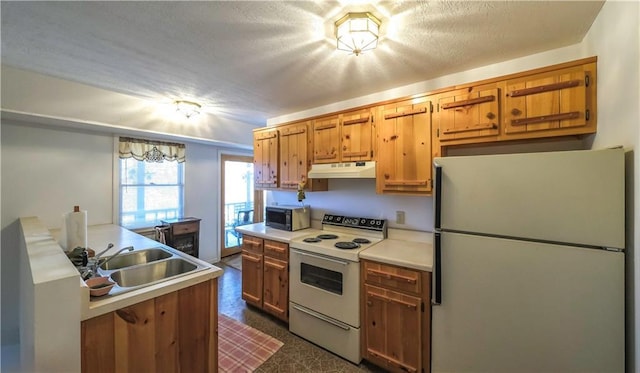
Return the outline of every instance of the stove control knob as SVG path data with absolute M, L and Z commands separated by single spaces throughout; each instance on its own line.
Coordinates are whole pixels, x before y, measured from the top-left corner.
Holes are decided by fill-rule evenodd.
M 376 225 L 381 226 L 382 226 L 382 221 L 381 220 L 377 220 L 376 223 Z
M 361 219 L 360 222 L 361 225 L 366 225 L 366 219 Z

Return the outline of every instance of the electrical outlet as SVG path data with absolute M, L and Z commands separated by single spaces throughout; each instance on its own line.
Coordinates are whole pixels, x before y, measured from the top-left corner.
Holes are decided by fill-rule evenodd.
M 396 223 L 399 224 L 405 224 L 405 212 L 403 211 L 396 211 Z

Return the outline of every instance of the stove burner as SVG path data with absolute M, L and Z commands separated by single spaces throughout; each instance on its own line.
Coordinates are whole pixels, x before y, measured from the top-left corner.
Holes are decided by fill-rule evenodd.
M 357 243 L 353 242 L 338 242 L 334 244 L 335 247 L 341 249 L 355 249 L 360 247 L 361 246 Z
M 309 243 L 313 243 L 320 242 L 321 240 L 320 238 L 314 237 L 307 237 L 309 238 L 304 238 L 303 241 Z
M 368 239 L 364 238 L 355 238 L 351 241 L 358 244 L 367 244 L 372 242 Z
M 321 234 L 316 237 L 319 239 L 337 239 L 338 237 L 337 235 L 333 234 Z

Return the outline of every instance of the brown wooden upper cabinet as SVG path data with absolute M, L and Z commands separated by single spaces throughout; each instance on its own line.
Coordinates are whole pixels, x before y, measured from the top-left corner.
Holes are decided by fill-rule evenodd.
M 495 83 L 481 86 L 464 88 L 442 94 L 438 100 L 438 133 L 440 142 L 444 144 L 449 143 L 459 143 L 496 140 L 500 132 L 500 90 Z
M 309 121 L 278 127 L 280 139 L 280 184 L 281 188 L 290 189 L 297 189 L 299 183 L 306 183 L 308 166 L 309 132 Z
M 277 188 L 279 177 L 278 173 L 279 161 L 279 140 L 278 142 L 279 133 L 276 128 L 264 128 L 254 130 L 254 180 L 255 188 L 260 189 L 264 189 Z
M 373 116 L 370 109 L 362 109 L 344 113 L 318 118 L 313 121 L 313 164 L 361 161 L 367 161 L 372 160 L 373 156 Z
M 594 62 L 515 78 L 506 81 L 506 87 L 504 107 L 504 131 L 505 139 L 513 139 L 582 134 L 595 132 L 596 126 L 595 104 L 596 100 L 596 63 Z
M 333 115 L 313 120 L 313 164 L 328 163 L 333 163 L 340 162 L 340 130 L 339 115 Z
M 278 127 L 280 146 L 280 158 L 279 168 L 280 182 L 279 184 L 281 189 L 288 189 L 297 190 L 299 184 L 302 184 L 306 190 L 313 191 L 326 191 L 328 186 L 327 179 L 308 179 L 307 176 L 311 163 L 311 153 L 312 147 L 310 129 L 311 131 L 311 122 L 309 120 Z
M 374 151 L 373 146 L 373 130 L 372 128 L 373 116 L 370 109 L 364 109 L 342 114 L 340 119 L 341 129 L 341 162 L 364 161 L 368 161 L 372 160 Z
M 375 127 L 376 133 L 377 160 L 376 169 L 376 193 L 407 194 L 429 194 L 432 188 L 431 137 L 432 103 L 426 97 L 383 105 L 378 108 L 380 118 Z

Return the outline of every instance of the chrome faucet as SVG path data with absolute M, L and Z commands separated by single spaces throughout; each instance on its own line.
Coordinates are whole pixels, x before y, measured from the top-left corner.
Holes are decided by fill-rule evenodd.
M 109 243 L 106 249 L 95 255 L 96 260 L 97 259 L 100 258 L 100 257 L 114 246 L 114 244 L 113 243 Z
M 97 270 L 100 265 L 103 265 L 116 257 L 120 254 L 125 251 L 130 251 L 134 250 L 134 246 L 128 246 L 121 249 L 111 256 L 107 258 L 103 261 L 101 261 L 101 255 L 108 251 L 112 246 L 113 248 L 113 244 L 109 244 L 109 245 L 106 250 L 105 250 L 94 257 L 92 265 L 93 273 L 97 275 Z

